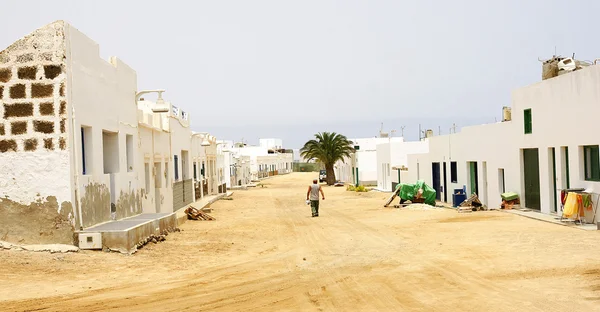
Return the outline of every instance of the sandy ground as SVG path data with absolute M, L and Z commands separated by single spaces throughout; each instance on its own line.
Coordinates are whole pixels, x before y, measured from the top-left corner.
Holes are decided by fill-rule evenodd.
M 347 192 L 344 188 L 324 187 L 326 199 L 322 204 L 319 218 L 310 218 L 310 207 L 304 203 L 306 189 L 312 174 L 299 173 L 265 180 L 266 187 L 236 192 L 230 201 L 223 200 L 213 204 L 215 222 L 189 221 L 181 226 L 182 232 L 169 235 L 166 242 L 148 246 L 132 256 L 94 251 L 85 251 L 74 254 L 58 254 L 0 251 L 0 310 L 13 311 L 375 311 L 600 311 L 600 262 L 599 233 L 568 228 L 499 212 L 477 212 L 463 215 L 448 209 L 398 209 L 381 207 L 389 194 Z

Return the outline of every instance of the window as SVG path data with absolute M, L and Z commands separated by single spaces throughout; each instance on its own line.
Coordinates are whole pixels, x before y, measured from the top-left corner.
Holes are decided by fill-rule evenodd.
M 114 132 L 103 131 L 103 154 L 104 174 L 119 173 L 119 154 L 118 133 Z
M 145 185 L 146 191 L 147 193 L 150 188 L 150 168 L 149 163 L 145 163 L 144 169 L 145 171 Z
M 193 176 L 194 180 L 197 180 L 197 164 L 195 161 L 193 164 Z
M 92 150 L 93 146 L 92 141 L 92 128 L 88 127 L 83 127 L 82 125 L 81 130 L 81 140 L 82 162 L 82 175 L 92 174 L 92 157 L 93 153 Z
M 179 178 L 178 165 L 178 156 L 176 155 L 174 155 L 174 178 L 176 182 Z
M 498 178 L 499 192 L 502 194 L 506 192 L 505 189 L 505 179 L 504 170 L 503 168 L 499 168 L 498 171 Z
M 584 160 L 585 180 L 590 181 L 600 181 L 600 164 L 599 145 L 594 145 L 592 146 L 583 146 L 584 156 Z
M 450 163 L 451 179 L 451 183 L 456 183 L 458 182 L 457 175 L 457 162 L 454 161 Z
M 568 190 L 570 187 L 570 182 L 569 161 L 569 157 L 568 146 L 562 146 L 561 149 L 562 167 L 561 171 L 563 176 L 563 186 L 564 184 Z
M 524 133 L 527 134 L 531 134 L 532 132 L 532 116 L 531 109 L 525 109 L 524 112 Z
M 133 145 L 133 135 L 126 135 L 126 146 L 127 166 L 127 171 L 132 173 L 133 169 L 134 158 Z

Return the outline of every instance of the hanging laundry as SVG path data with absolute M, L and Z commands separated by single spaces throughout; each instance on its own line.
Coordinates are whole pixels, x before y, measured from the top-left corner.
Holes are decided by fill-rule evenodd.
M 589 211 L 593 210 L 593 204 L 591 194 L 584 194 L 582 195 L 583 199 L 583 203 L 582 201 L 583 208 Z
M 585 216 L 585 214 L 583 208 L 583 195 L 579 193 L 577 195 L 577 207 L 579 214 L 579 216 L 580 218 Z
M 578 214 L 579 207 L 578 202 L 578 197 L 576 193 L 569 192 L 566 199 L 563 212 L 563 217 L 568 218 L 579 215 Z

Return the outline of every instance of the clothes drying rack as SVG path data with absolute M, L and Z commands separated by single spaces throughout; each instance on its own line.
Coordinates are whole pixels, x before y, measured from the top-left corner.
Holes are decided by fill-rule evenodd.
M 585 192 L 585 189 L 581 188 L 575 189 L 565 189 L 561 190 L 561 202 L 560 200 L 561 213 L 559 221 L 563 222 L 566 220 L 572 221 L 576 223 L 578 221 L 581 226 L 583 223 L 581 215 L 581 211 L 585 207 L 578 207 L 576 216 L 574 219 L 570 218 L 566 218 L 564 215 L 564 207 L 567 197 L 569 193 L 584 194 L 590 195 L 592 203 L 593 211 L 593 216 L 592 223 L 596 222 L 595 221 L 596 216 L 596 212 L 598 205 L 599 200 L 600 202 L 600 194 L 594 203 L 593 197 L 594 193 Z

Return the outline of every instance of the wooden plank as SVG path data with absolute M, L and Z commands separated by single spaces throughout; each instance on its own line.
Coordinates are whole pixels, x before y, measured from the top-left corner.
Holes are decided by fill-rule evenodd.
M 388 207 L 397 196 L 400 190 L 400 188 L 398 188 L 398 189 L 394 191 L 394 192 L 386 202 L 384 206 L 384 207 Z

